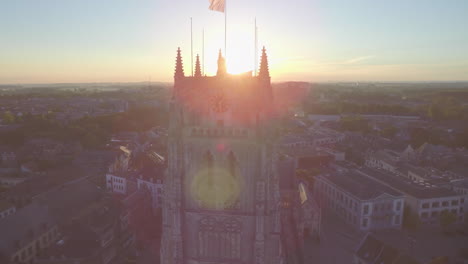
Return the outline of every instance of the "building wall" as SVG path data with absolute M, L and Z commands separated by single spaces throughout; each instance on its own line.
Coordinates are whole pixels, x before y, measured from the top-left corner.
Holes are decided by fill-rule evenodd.
M 125 177 L 121 177 L 110 174 L 106 174 L 106 183 L 107 189 L 115 193 L 127 194 L 127 180 Z
M 419 199 L 408 195 L 406 199 L 412 213 L 417 215 L 422 223 L 428 225 L 440 225 L 440 216 L 441 212 L 447 210 L 452 213 L 457 217 L 457 222 L 460 223 L 464 221 L 465 213 L 466 201 L 463 196 L 458 195 L 456 196 L 444 197 L 425 199 Z
M 161 180 L 152 181 L 148 181 L 141 179 L 137 179 L 137 185 L 138 189 L 146 188 L 147 189 L 151 192 L 152 204 L 153 210 L 161 209 L 162 203 L 163 184 Z
M 460 199 L 460 203 L 464 204 L 463 205 L 463 207 L 459 210 L 462 210 L 464 217 L 464 221 L 467 222 L 468 220 L 468 188 L 466 187 L 460 187 L 454 186 L 453 190 L 458 194 L 462 196 Z
M 59 235 L 58 229 L 57 225 L 49 228 L 40 234 L 34 237 L 29 241 L 28 241 L 23 245 L 15 252 L 9 257 L 12 262 L 25 263 L 33 263 L 36 258 L 42 251 L 50 246 L 58 239 Z
M 337 186 L 331 182 L 326 180 L 323 176 L 318 176 L 314 188 L 314 194 L 318 195 L 317 199 L 322 208 L 333 212 L 344 220 L 349 224 L 359 230 L 369 230 L 395 228 L 400 230 L 402 223 L 404 201 L 404 197 L 395 197 L 388 195 L 383 195 L 375 199 L 369 200 L 362 200 Z

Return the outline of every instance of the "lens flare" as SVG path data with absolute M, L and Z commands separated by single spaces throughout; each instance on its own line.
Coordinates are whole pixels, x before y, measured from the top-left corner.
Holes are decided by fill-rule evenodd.
M 222 209 L 231 207 L 238 201 L 241 187 L 241 183 L 239 177 L 233 177 L 225 168 L 215 168 L 211 169 L 204 169 L 198 172 L 194 177 L 191 186 L 191 192 L 192 198 L 198 202 L 200 207 L 207 209 Z

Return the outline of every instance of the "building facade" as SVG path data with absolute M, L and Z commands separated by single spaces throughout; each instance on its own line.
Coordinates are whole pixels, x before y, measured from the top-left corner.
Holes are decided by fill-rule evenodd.
M 15 214 L 2 220 L 0 227 L 0 232 L 1 236 L 0 243 L 0 263 L 33 263 L 39 254 L 52 245 L 59 238 L 58 226 L 49 214 L 47 208 L 34 203 L 21 209 Z
M 403 193 L 405 198 L 405 204 L 409 209 L 408 213 L 418 218 L 423 225 L 439 225 L 441 224 L 440 220 L 442 212 L 447 211 L 454 215 L 457 223 L 461 223 L 464 221 L 465 213 L 465 196 L 447 188 L 433 185 L 429 186 L 416 183 L 409 179 L 395 175 L 384 170 L 366 168 L 361 170 L 364 175 Z
M 225 61 L 220 52 L 218 63 L 218 71 L 216 76 L 202 76 L 198 59 L 194 76 L 186 77 L 183 70 L 182 59 L 179 48 L 177 56 L 172 99 L 170 103 L 170 110 L 168 148 L 168 172 L 164 181 L 163 216 L 163 231 L 161 247 L 161 264 L 253 263 L 260 264 L 281 263 L 281 256 L 278 175 L 274 168 L 276 157 L 273 96 L 266 53 L 263 48 L 260 70 L 257 77 L 246 74 L 234 76 L 227 73 Z
M 356 171 L 347 171 L 345 172 L 337 172 L 317 176 L 314 186 L 314 193 L 322 209 L 330 211 L 341 217 L 345 221 L 352 226 L 359 230 L 366 231 L 382 229 L 400 229 L 402 224 L 404 204 L 404 195 L 399 192 L 381 184 L 362 175 Z
M 137 188 L 140 189 L 146 189 L 150 192 L 152 201 L 152 206 L 153 210 L 156 210 L 161 208 L 162 207 L 162 203 L 163 185 L 162 179 L 155 178 L 151 178 L 147 179 L 140 176 L 137 180 Z

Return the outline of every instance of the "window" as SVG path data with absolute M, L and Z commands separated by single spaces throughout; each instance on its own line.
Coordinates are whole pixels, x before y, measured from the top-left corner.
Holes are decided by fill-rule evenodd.
M 438 208 L 440 205 L 440 203 L 438 202 L 433 202 L 432 205 L 433 208 Z
M 398 201 L 396 205 L 396 210 L 399 211 L 401 210 L 401 201 Z
M 434 211 L 431 213 L 431 217 L 437 217 L 438 215 L 438 211 Z
M 368 219 L 366 218 L 364 218 L 362 222 L 362 226 L 365 227 L 369 226 L 368 225 Z
M 442 201 L 442 206 L 446 207 L 447 205 L 448 207 L 449 203 L 448 201 L 444 201 L 443 203 Z
M 428 213 L 427 212 L 423 212 L 421 215 L 422 218 L 427 218 L 428 217 Z
M 429 203 L 423 203 L 422 206 L 422 208 L 426 209 L 429 208 Z
M 451 212 L 453 214 L 457 214 L 457 209 L 452 209 Z
M 464 203 L 464 198 L 461 198 L 460 203 Z
M 226 220 L 221 222 L 214 218 L 210 217 L 207 217 L 200 220 L 200 230 L 198 234 L 198 252 L 200 256 L 213 258 L 236 259 L 240 257 L 241 241 L 240 232 L 241 234 L 241 224 L 234 220 Z M 223 243 L 224 239 L 231 242 L 232 243 Z
M 363 212 L 366 216 L 369 212 L 369 205 L 365 205 L 364 208 L 364 212 Z
M 452 200 L 451 205 L 453 206 L 458 205 L 458 200 Z

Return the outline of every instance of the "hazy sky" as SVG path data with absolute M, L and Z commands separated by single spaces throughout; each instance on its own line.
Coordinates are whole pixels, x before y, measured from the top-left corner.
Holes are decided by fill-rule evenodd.
M 228 69 L 235 72 L 252 69 L 254 60 L 254 17 L 259 25 L 259 43 L 267 47 L 273 81 L 295 80 L 314 81 L 393 81 L 468 80 L 468 0 L 463 0 L 320 0 L 228 0 Z M 224 47 L 224 14 L 208 10 L 208 0 L 0 0 L 0 83 L 91 82 L 157 81 L 172 81 L 177 46 L 182 48 L 186 74 L 190 74 L 190 17 L 193 17 L 194 41 L 194 53 L 202 53 L 202 28 L 205 28 L 205 70 L 210 74 L 216 71 L 217 50 Z

